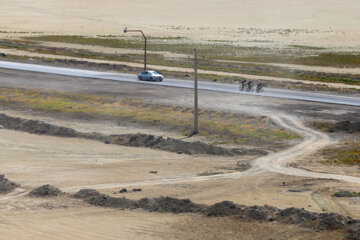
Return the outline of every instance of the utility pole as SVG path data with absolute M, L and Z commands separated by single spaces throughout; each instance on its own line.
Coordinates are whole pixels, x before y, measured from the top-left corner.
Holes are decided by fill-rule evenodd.
M 143 36 L 145 41 L 144 52 L 144 70 L 146 70 L 147 66 L 146 67 L 147 59 L 147 39 L 144 33 L 140 30 L 128 30 L 127 27 L 126 28 L 125 26 L 124 33 L 131 32 L 140 32 Z
M 194 49 L 194 129 L 193 134 L 197 134 L 199 132 L 198 129 L 198 92 L 197 75 L 197 51 L 195 47 Z

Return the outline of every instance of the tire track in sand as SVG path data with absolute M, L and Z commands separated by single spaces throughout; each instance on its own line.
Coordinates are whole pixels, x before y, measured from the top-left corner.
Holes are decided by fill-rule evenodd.
M 320 173 L 289 167 L 288 168 L 287 163 L 294 161 L 300 160 L 304 157 L 328 145 L 332 142 L 327 135 L 312 129 L 305 126 L 298 120 L 292 117 L 280 116 L 282 117 L 274 117 L 273 120 L 277 122 L 281 126 L 304 136 L 304 141 L 286 150 L 273 154 L 258 158 L 255 162 L 254 167 L 261 169 L 264 171 L 277 173 L 295 176 L 316 178 L 340 180 L 353 183 L 360 183 L 360 178 L 350 176 L 335 174 Z

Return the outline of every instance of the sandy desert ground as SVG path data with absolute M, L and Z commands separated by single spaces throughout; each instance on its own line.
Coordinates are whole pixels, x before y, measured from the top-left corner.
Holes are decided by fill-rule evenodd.
M 247 45 L 274 46 L 294 44 L 302 44 L 311 46 L 332 47 L 348 49 L 358 48 L 360 21 L 359 17 L 360 3 L 356 0 L 341 1 L 337 0 L 328 1 L 324 0 L 315 1 L 305 0 L 298 1 L 292 0 L 261 1 L 239 0 L 224 1 L 214 0 L 181 1 L 177 0 L 170 1 L 163 0 L 150 2 L 145 0 L 129 1 L 104 0 L 101 4 L 95 0 L 70 1 L 66 0 L 58 1 L 53 0 L 9 1 L 2 0 L 0 12 L 0 31 L 19 32 L 37 32 L 49 34 L 102 35 L 121 35 L 125 26 L 132 28 L 140 28 L 153 36 L 175 36 L 186 37 L 196 40 L 231 40 L 236 44 Z

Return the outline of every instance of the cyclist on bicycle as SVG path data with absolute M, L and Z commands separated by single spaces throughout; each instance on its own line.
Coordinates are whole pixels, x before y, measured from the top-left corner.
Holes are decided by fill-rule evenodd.
M 251 91 L 253 86 L 252 85 L 252 81 L 249 81 L 247 85 L 247 90 L 250 91 Z
M 246 80 L 242 80 L 241 83 L 241 90 L 244 90 L 246 86 Z

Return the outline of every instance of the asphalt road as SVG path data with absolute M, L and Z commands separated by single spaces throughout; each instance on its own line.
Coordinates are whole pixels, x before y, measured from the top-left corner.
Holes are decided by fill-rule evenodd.
M 68 68 L 56 67 L 41 65 L 10 62 L 4 61 L 0 61 L 0 68 L 19 70 L 55 74 L 69 76 L 81 77 L 116 81 L 135 82 L 141 84 L 153 84 L 172 87 L 189 88 L 193 88 L 194 86 L 193 82 L 188 80 L 174 79 L 166 79 L 162 82 L 138 81 L 135 74 L 116 73 L 93 71 Z M 278 98 L 298 100 L 345 105 L 356 106 L 360 106 L 360 98 L 356 97 L 342 95 L 300 91 L 289 90 L 285 89 L 275 89 L 267 88 L 262 92 L 258 93 L 254 92 L 239 91 L 238 86 L 239 85 L 207 82 L 199 82 L 198 87 L 200 90 L 204 90 L 222 92 L 230 93 L 247 94 Z

